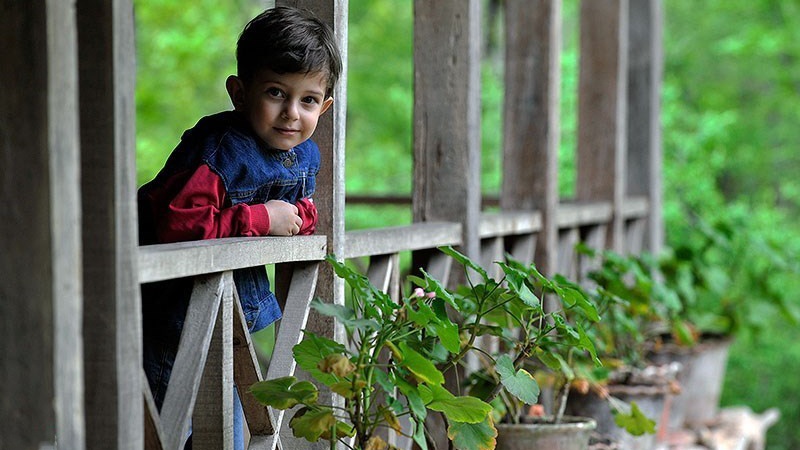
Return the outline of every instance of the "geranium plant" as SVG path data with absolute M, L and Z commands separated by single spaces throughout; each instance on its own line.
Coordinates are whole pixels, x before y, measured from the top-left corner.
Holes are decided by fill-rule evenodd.
M 280 409 L 297 408 L 289 423 L 295 435 L 313 442 L 320 440 L 341 441 L 348 447 L 361 450 L 387 448 L 379 430 L 391 429 L 414 440 L 421 449 L 428 449 L 423 422 L 429 411 L 442 412 L 448 421 L 448 436 L 456 448 L 492 448 L 496 432 L 489 417 L 492 406 L 474 397 L 454 395 L 444 387 L 444 371 L 466 355 L 459 336 L 459 326 L 448 318 L 447 308 L 454 305 L 452 295 L 437 282 L 435 290 L 416 289 L 398 303 L 369 283 L 368 279 L 330 256 L 327 260 L 350 287 L 351 301 L 349 306 L 336 305 L 315 301 L 312 306 L 322 314 L 334 317 L 347 328 L 351 343 L 346 345 L 306 331 L 305 340 L 294 347 L 293 352 L 298 365 L 316 380 L 343 399 L 341 404 L 322 404 L 316 384 L 288 377 L 256 383 L 252 389 L 254 396 L 264 404 Z M 412 429 L 403 429 L 398 418 L 407 415 Z

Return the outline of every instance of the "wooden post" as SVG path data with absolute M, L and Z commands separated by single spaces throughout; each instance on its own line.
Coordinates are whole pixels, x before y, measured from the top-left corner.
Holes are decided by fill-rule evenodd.
M 319 146 L 321 153 L 321 168 L 317 178 L 317 185 L 314 200 L 319 213 L 318 217 L 317 234 L 327 235 L 327 252 L 341 258 L 344 253 L 345 155 L 344 151 L 346 122 L 347 50 L 347 34 L 348 0 L 276 0 L 275 5 L 292 6 L 309 10 L 333 29 L 342 56 L 343 68 L 342 74 L 334 91 L 334 105 L 320 120 L 317 130 L 312 138 Z M 335 276 L 328 264 L 321 264 L 317 286 L 317 296 L 325 301 L 344 305 L 344 282 Z M 315 333 L 325 335 L 340 342 L 345 342 L 344 328 L 329 317 L 323 316 L 312 311 L 306 328 Z M 304 448 L 307 444 L 293 438 L 290 432 L 281 436 L 284 441 L 284 448 Z M 322 449 L 322 443 L 315 446 Z
M 663 246 L 664 235 L 662 213 L 662 184 L 661 180 L 662 156 L 660 117 L 660 97 L 662 81 L 663 60 L 662 37 L 663 7 L 661 0 L 630 0 L 629 58 L 628 77 L 628 151 L 627 194 L 637 196 L 646 196 L 649 201 L 649 210 L 645 240 L 645 248 L 654 253 L 659 252 Z
M 621 213 L 625 190 L 626 123 L 628 12 L 628 0 L 594 0 L 581 2 L 580 23 L 580 56 L 577 175 L 577 199 L 581 201 L 606 201 L 612 205 L 612 216 L 608 236 L 608 246 L 618 251 L 622 251 L 622 237 L 624 221 Z
M 85 298 L 84 319 L 86 391 L 87 442 L 89 448 L 105 449 L 142 448 L 143 408 L 141 379 L 141 315 L 136 252 L 138 245 L 136 206 L 135 135 L 135 57 L 133 7 L 131 0 L 78 0 L 77 4 L 79 45 L 81 144 L 83 209 L 84 287 Z
M 414 176 L 413 209 L 414 221 L 446 221 L 462 223 L 462 252 L 476 260 L 481 256 L 478 228 L 480 211 L 480 48 L 480 0 L 414 0 Z
M 508 0 L 505 4 L 506 41 L 503 168 L 503 183 L 500 201 L 502 210 L 540 210 L 542 219 L 542 227 L 536 242 L 535 260 L 540 272 L 551 273 L 556 269 L 557 259 L 558 233 L 556 214 L 559 199 L 557 169 L 559 141 L 559 94 L 561 74 L 560 63 L 562 33 L 561 18 L 561 0 Z
M 0 200 L 4 206 L 0 230 L 0 334 L 3 348 L 0 360 L 0 447 L 12 449 L 54 448 L 57 439 L 59 448 L 85 449 L 81 323 L 81 260 L 76 27 L 73 3 L 53 0 L 22 1 L 2 0 L 0 4 L 0 39 L 5 45 L 0 54 L 0 83 L 3 87 L 0 97 Z

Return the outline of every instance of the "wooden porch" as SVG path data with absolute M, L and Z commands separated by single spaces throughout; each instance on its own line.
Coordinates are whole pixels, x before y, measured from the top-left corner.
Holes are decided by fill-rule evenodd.
M 2 163 L 1 197 L 6 209 L 1 225 L 0 313 L 3 319 L 2 395 L 0 449 L 140 449 L 178 449 L 191 424 L 195 449 L 232 449 L 232 382 L 244 389 L 255 381 L 293 373 L 291 346 L 301 339 L 304 327 L 342 339 L 341 327 L 318 316 L 309 321 L 308 302 L 315 296 L 341 304 L 345 287 L 321 261 L 330 252 L 341 258 L 369 258 L 369 278 L 392 295 L 400 295 L 399 254 L 414 251 L 414 262 L 444 280 L 449 274 L 448 260 L 433 250 L 442 245 L 458 245 L 465 254 L 488 263 L 510 253 L 520 260 L 535 261 L 543 271 L 579 276 L 583 269 L 572 247 L 580 241 L 625 252 L 659 249 L 662 243 L 659 109 L 662 7 L 660 0 L 594 0 L 581 4 L 579 115 L 576 200 L 562 203 L 558 195 L 559 101 L 561 29 L 561 0 L 506 0 L 505 106 L 502 190 L 498 212 L 484 212 L 480 186 L 480 85 L 482 0 L 414 0 L 415 66 L 413 225 L 358 231 L 344 230 L 346 80 L 337 88 L 333 114 L 326 114 L 314 137 L 324 155 L 315 201 L 321 216 L 316 236 L 285 238 L 239 238 L 139 247 L 136 228 L 134 114 L 135 59 L 133 9 L 131 0 L 28 1 L 1 0 L 4 50 L 0 53 Z M 197 280 L 172 383 L 160 415 L 156 412 L 141 367 L 140 284 L 193 275 Z M 238 306 L 230 270 L 261 265 L 275 265 L 276 289 L 285 309 L 269 370 L 262 374 Z M 282 416 L 244 398 L 251 448 L 306 448 L 283 431 Z M 310 9 L 334 28 L 342 48 L 347 49 L 347 0 L 277 1 Z

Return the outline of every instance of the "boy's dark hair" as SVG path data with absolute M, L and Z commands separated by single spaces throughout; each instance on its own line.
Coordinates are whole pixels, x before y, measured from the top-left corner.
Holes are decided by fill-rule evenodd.
M 307 11 L 286 7 L 276 7 L 267 10 L 255 17 L 246 25 L 239 38 L 236 51 L 238 76 L 246 83 L 250 82 L 259 70 L 268 69 L 280 74 L 287 73 L 310 73 L 319 72 L 328 74 L 326 96 L 331 96 L 342 70 L 342 60 L 331 29 L 324 23 Z

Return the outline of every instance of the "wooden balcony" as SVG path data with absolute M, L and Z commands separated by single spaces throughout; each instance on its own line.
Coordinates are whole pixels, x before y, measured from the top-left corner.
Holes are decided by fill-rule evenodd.
M 626 252 L 658 249 L 662 242 L 659 122 L 661 0 L 600 0 L 582 3 L 580 61 L 577 199 L 562 203 L 557 192 L 561 23 L 560 0 L 506 0 L 505 106 L 502 191 L 497 212 L 483 212 L 480 185 L 480 0 L 415 0 L 415 68 L 413 225 L 354 231 L 344 230 L 344 137 L 347 97 L 344 83 L 336 90 L 333 114 L 326 114 L 314 137 L 324 155 L 315 201 L 320 213 L 317 236 L 284 238 L 238 238 L 138 247 L 136 235 L 134 137 L 134 26 L 131 0 L 60 2 L 3 0 L 2 28 L 17 43 L 1 52 L 2 80 L 3 199 L 9 213 L 3 223 L 2 308 L 4 344 L 0 448 L 179 449 L 191 423 L 194 449 L 232 449 L 232 383 L 243 390 L 255 381 L 294 373 L 291 349 L 306 328 L 342 339 L 341 326 L 329 320 L 308 320 L 311 297 L 343 303 L 344 285 L 322 261 L 327 254 L 369 260 L 368 276 L 377 286 L 396 296 L 400 293 L 400 254 L 414 252 L 414 260 L 443 281 L 449 274 L 449 261 L 434 248 L 450 244 L 487 263 L 509 253 L 522 260 L 535 262 L 544 272 L 558 272 L 579 278 L 585 269 L 573 249 L 578 241 Z M 141 366 L 140 284 L 188 276 L 196 277 L 186 328 L 162 412 L 156 412 Z M 239 307 L 231 270 L 262 265 L 275 266 L 275 287 L 285 313 L 276 333 L 277 345 L 266 373 L 262 373 Z M 282 415 L 243 398 L 251 448 L 306 448 L 284 432 Z M 343 0 L 277 1 L 309 8 L 330 24 L 346 49 L 347 2 Z

